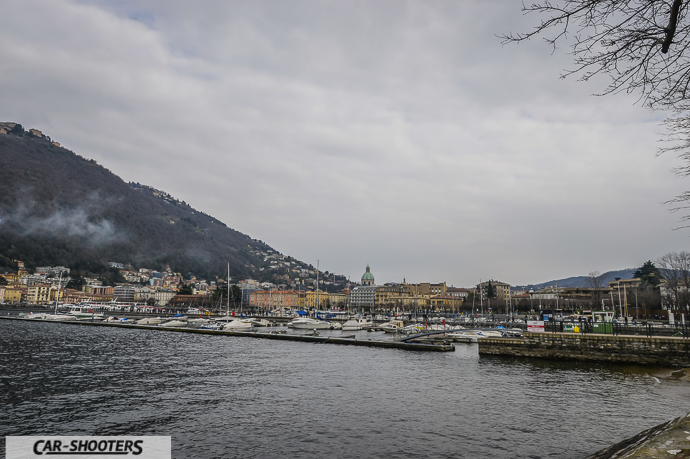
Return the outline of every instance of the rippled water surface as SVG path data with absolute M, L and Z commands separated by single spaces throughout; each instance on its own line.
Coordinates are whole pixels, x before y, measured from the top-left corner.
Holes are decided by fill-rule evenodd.
M 454 353 L 420 353 L 408 351 L 100 327 L 0 320 L 0 436 L 13 435 L 172 435 L 173 458 L 247 457 L 354 458 L 382 457 L 399 458 L 514 458 L 581 458 L 650 427 L 690 411 L 690 384 L 680 381 L 656 380 L 644 370 L 635 367 L 478 357 L 476 345 L 458 344 Z

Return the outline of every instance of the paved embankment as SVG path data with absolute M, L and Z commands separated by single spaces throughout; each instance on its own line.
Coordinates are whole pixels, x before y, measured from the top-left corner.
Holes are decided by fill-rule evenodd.
M 92 326 L 126 328 L 151 330 L 165 332 L 192 333 L 219 336 L 227 336 L 256 338 L 317 343 L 386 348 L 416 351 L 439 352 L 451 352 L 455 350 L 454 345 L 443 345 L 406 343 L 395 341 L 361 340 L 350 338 L 337 338 L 331 337 L 309 336 L 294 334 L 263 332 L 254 331 L 248 332 L 203 329 L 197 328 L 178 328 L 101 322 L 79 321 L 54 321 L 0 316 L 1 320 L 15 320 L 19 321 L 49 323 L 77 326 Z
M 690 340 L 679 337 L 656 337 L 608 335 L 569 333 L 525 333 L 524 338 L 483 338 L 478 340 L 479 355 L 497 355 L 523 357 L 628 363 L 662 366 L 690 366 Z
M 591 455 L 586 459 L 602 459 L 625 458 L 631 459 L 654 458 L 690 458 L 690 414 L 688 414 L 646 430 L 637 435 Z

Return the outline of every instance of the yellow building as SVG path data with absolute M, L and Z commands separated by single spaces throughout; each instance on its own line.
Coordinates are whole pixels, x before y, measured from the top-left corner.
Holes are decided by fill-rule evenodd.
M 347 306 L 347 295 L 343 293 L 328 293 L 328 300 L 330 304 L 330 307 L 334 307 L 339 308 Z
M 46 284 L 39 284 L 32 286 L 28 287 L 26 301 L 30 304 L 36 304 L 36 305 L 49 303 L 50 299 L 50 291 L 51 287 Z
M 318 291 L 318 309 L 325 309 L 330 306 L 329 296 L 328 292 L 324 292 Z M 308 291 L 305 296 L 305 307 L 310 308 L 314 308 L 316 304 L 317 300 L 317 291 Z
M 407 311 L 411 311 L 420 309 L 424 309 L 429 307 L 430 301 L 428 296 L 414 295 L 400 298 L 403 309 Z
M 17 303 L 21 302 L 22 298 L 22 294 L 26 292 L 26 290 L 21 288 L 13 287 L 7 287 L 5 290 L 5 303 Z
M 410 284 L 404 283 L 404 285 L 408 290 L 410 295 L 419 295 L 431 297 L 438 295 L 446 295 L 447 291 L 446 282 L 440 283 L 428 283 Z
M 445 295 L 438 295 L 430 299 L 430 303 L 431 309 L 437 312 L 442 311 L 455 311 L 459 309 L 463 304 L 463 300 L 459 298 L 453 296 Z
M 375 304 L 376 308 L 393 308 L 401 304 L 401 298 L 410 295 L 409 286 L 397 284 L 384 284 L 386 285 L 376 287 L 375 298 Z
M 62 301 L 64 296 L 64 291 L 62 290 L 57 291 L 59 290 L 57 288 L 51 287 L 50 292 L 50 302 L 54 302 L 57 298 L 58 301 Z

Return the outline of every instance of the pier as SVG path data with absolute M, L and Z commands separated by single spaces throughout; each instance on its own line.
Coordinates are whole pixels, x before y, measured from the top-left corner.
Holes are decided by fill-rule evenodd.
M 480 338 L 478 342 L 480 356 L 493 355 L 569 360 L 591 361 L 681 367 L 690 367 L 690 340 L 679 337 L 665 336 L 615 335 L 568 333 L 542 333 L 526 332 L 523 338 Z
M 137 329 L 150 330 L 164 332 L 190 333 L 207 335 L 267 339 L 316 343 L 396 349 L 412 351 L 435 352 L 455 352 L 455 346 L 450 344 L 433 344 L 411 343 L 388 340 L 355 339 L 350 337 L 327 337 L 280 333 L 274 332 L 240 331 L 217 330 L 197 328 L 181 328 L 116 323 L 83 321 L 59 321 L 0 316 L 1 320 L 13 320 L 29 322 L 51 323 L 78 326 L 86 326 L 109 327 Z

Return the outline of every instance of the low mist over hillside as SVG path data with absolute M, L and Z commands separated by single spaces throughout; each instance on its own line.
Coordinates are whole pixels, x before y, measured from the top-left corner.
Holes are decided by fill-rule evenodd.
M 63 265 L 82 271 L 105 272 L 109 261 L 159 268 L 170 267 L 173 271 L 205 277 L 222 276 L 230 262 L 230 275 L 234 278 L 246 277 L 267 278 L 264 254 L 272 248 L 262 242 L 229 228 L 223 223 L 158 190 L 140 184 L 128 184 L 105 168 L 61 147 L 37 130 L 26 131 L 16 123 L 0 123 L 0 258 L 0 268 L 13 269 L 12 259 L 21 259 L 30 267 L 38 265 Z

